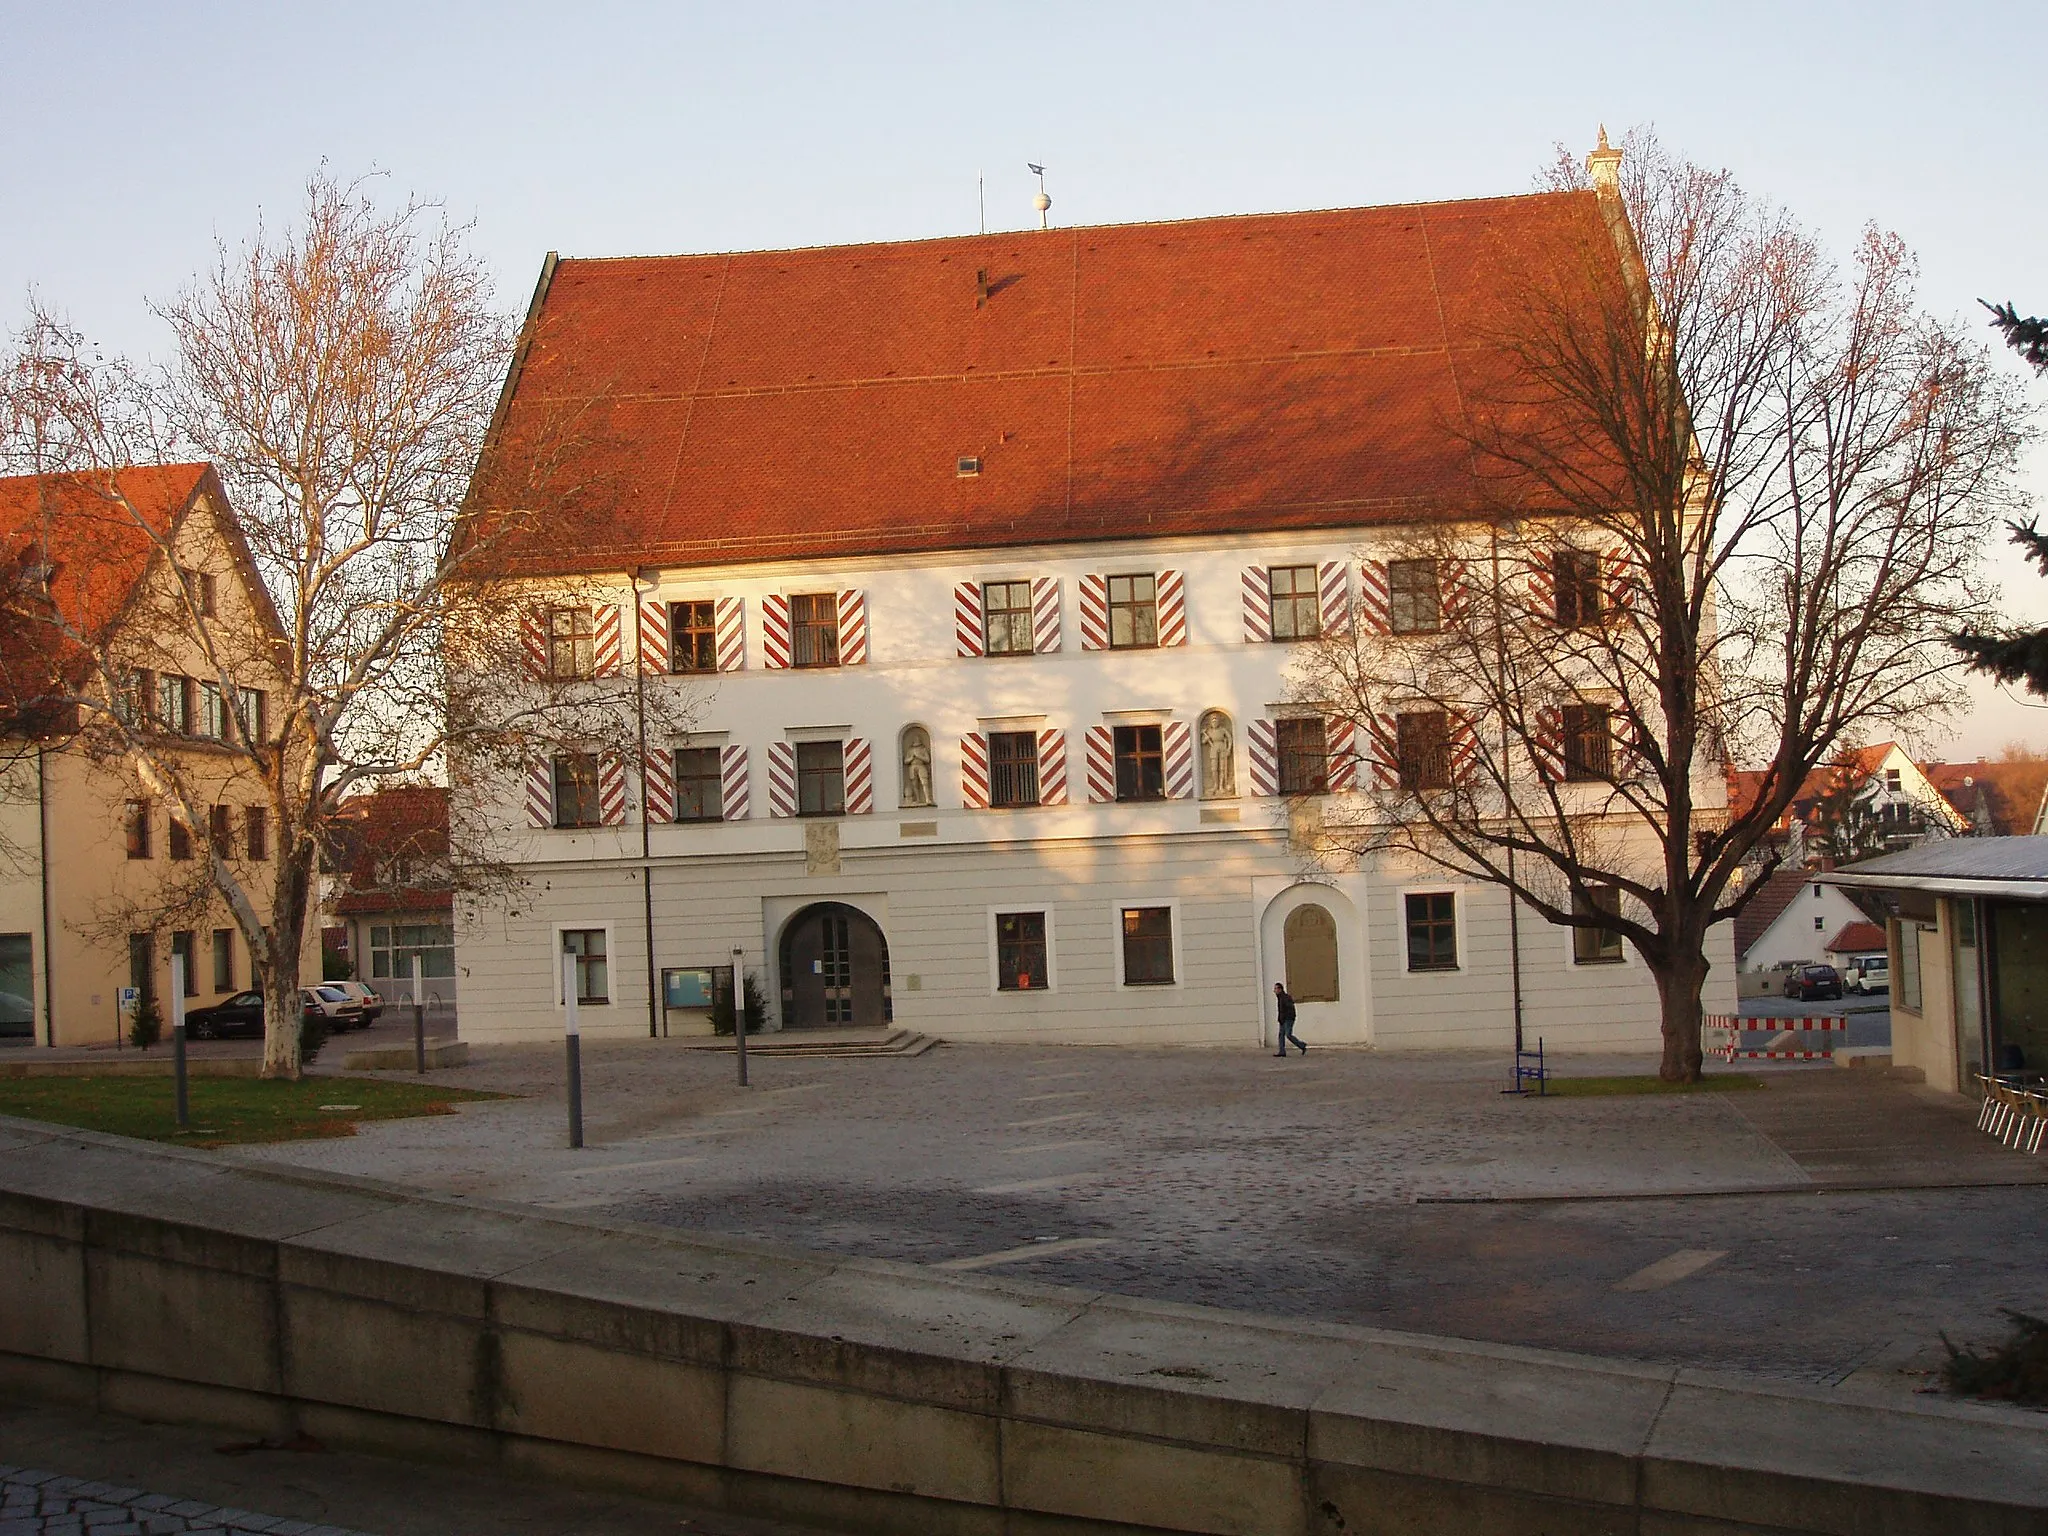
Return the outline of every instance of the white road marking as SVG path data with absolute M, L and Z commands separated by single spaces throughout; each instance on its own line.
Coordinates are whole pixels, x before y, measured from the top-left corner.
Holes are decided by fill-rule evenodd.
M 973 1192 L 979 1194 L 1000 1194 L 1033 1192 L 1056 1188 L 1075 1183 L 1093 1179 L 1099 1175 L 1084 1172 L 1080 1173 L 1049 1176 L 995 1184 L 976 1188 Z
M 625 1171 L 674 1166 L 702 1161 L 702 1157 L 690 1155 L 630 1162 L 608 1164 L 568 1170 L 575 1176 L 584 1176 Z
M 1614 1285 L 1613 1290 L 1621 1292 L 1647 1292 L 1661 1289 L 1693 1275 L 1726 1257 L 1726 1251 L 1681 1249 L 1635 1272 Z
M 991 1253 L 941 1262 L 931 1267 L 954 1271 L 969 1271 L 1017 1261 L 1067 1254 L 1108 1245 L 1111 1240 L 1100 1238 L 1076 1238 L 1036 1243 Z
M 1064 1090 L 1018 1097 L 1014 1102 L 1021 1104 L 1092 1096 L 1092 1090 Z
M 1091 1111 L 1078 1111 L 1053 1115 L 1019 1122 L 1008 1123 L 1004 1129 L 1029 1129 L 1052 1125 L 1090 1117 Z
M 1090 1139 L 1079 1139 L 1067 1141 L 1030 1145 L 1001 1149 L 1003 1155 L 1017 1155 L 1048 1152 L 1076 1148 L 1098 1146 L 1100 1142 Z

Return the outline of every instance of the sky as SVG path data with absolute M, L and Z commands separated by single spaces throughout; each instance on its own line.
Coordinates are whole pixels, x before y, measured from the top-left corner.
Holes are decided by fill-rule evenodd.
M 292 216 L 309 172 L 388 173 L 390 189 L 444 200 L 498 274 L 505 303 L 523 306 L 546 252 L 599 255 L 784 247 L 968 233 L 980 226 L 979 177 L 991 230 L 1033 224 L 1031 161 L 1044 164 L 1055 223 L 1100 223 L 1490 195 L 1525 190 L 1561 143 L 1582 154 L 1597 131 L 1652 124 L 1667 144 L 1791 209 L 1842 252 L 1868 221 L 1898 231 L 1921 258 L 1926 307 L 1977 323 L 1979 297 L 2048 310 L 2048 96 L 2018 67 L 2048 46 L 2048 5 L 2034 4 L 1454 4 L 772 4 L 209 4 L 0 3 L 0 47 L 11 97 L 0 158 L 0 324 L 34 292 L 113 352 L 159 354 L 166 340 L 146 301 L 171 297 L 209 259 L 213 243 Z M 2048 704 L 1981 686 L 1973 715 L 1926 749 L 1951 760 L 1993 753 L 2014 740 L 2048 751 Z M 2048 623 L 2048 586 L 2000 546 L 1989 552 L 2013 618 Z M 2027 482 L 2048 511 L 2048 449 L 2034 448 Z

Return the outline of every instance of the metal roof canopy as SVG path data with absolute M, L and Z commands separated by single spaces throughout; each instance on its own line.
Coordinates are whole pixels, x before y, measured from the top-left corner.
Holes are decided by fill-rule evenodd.
M 1999 897 L 2025 901 L 2048 902 L 2048 836 L 2011 836 L 2005 837 L 1942 839 L 1828 872 L 1816 872 L 1812 878 L 1820 883 L 1865 889 L 1914 890 L 1950 895 Z

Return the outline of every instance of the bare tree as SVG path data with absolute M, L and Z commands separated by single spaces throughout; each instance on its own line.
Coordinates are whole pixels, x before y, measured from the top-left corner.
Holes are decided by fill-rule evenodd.
M 1773 867 L 1766 836 L 1813 768 L 1866 738 L 1916 738 L 1962 699 L 1946 637 L 1984 609 L 1976 562 L 1990 519 L 2015 506 L 2014 466 L 2028 427 L 2017 392 L 1958 331 L 1916 308 L 1913 261 L 1897 239 L 1871 230 L 1842 270 L 1787 215 L 1747 199 L 1729 175 L 1684 162 L 1643 134 L 1617 152 L 1603 140 L 1583 174 L 1561 158 L 1551 234 L 1496 253 L 1498 307 L 1473 318 L 1481 344 L 1463 419 L 1446 425 L 1469 444 L 1482 492 L 1470 519 L 1409 538 L 1402 579 L 1435 595 L 1392 594 L 1392 635 L 1365 627 L 1326 639 L 1305 659 L 1294 694 L 1349 730 L 1370 781 L 1357 809 L 1329 812 L 1323 840 L 1339 857 L 1393 849 L 1509 892 L 1521 908 L 1576 931 L 1617 933 L 1642 956 L 1660 991 L 1664 1078 L 1697 1078 L 1708 930 L 1736 914 L 1756 887 L 1741 871 Z M 1763 765 L 1760 793 L 1739 810 L 1727 806 L 1724 773 L 1731 760 Z
M 36 312 L 20 339 L 11 376 L 12 457 L 21 469 L 82 475 L 112 515 L 142 529 L 156 545 L 158 578 L 138 590 L 116 640 L 74 628 L 64 636 L 93 660 L 73 699 L 86 749 L 129 763 L 190 829 L 207 829 L 222 772 L 261 790 L 276 834 L 269 861 L 251 868 L 209 843 L 195 880 L 156 893 L 157 917 L 220 895 L 243 932 L 266 994 L 265 1076 L 297 1076 L 300 967 L 323 857 L 347 797 L 373 785 L 469 772 L 511 774 L 564 740 L 620 754 L 642 724 L 633 681 L 605 670 L 567 687 L 526 687 L 523 596 L 497 577 L 495 555 L 568 507 L 604 493 L 564 467 L 588 458 L 583 414 L 536 424 L 496 457 L 489 527 L 465 512 L 471 477 L 515 343 L 516 329 L 494 306 L 484 266 L 431 204 L 380 209 L 363 186 L 316 175 L 297 225 L 218 250 L 212 269 L 158 312 L 176 341 L 172 364 L 152 375 L 93 357 L 75 332 Z M 125 491 L 121 467 L 183 456 L 212 463 L 232 505 L 229 534 L 245 554 L 261 623 L 232 623 L 177 557 L 178 531 L 157 527 Z M 197 641 L 210 697 L 236 702 L 257 678 L 269 696 L 261 722 L 230 706 L 203 774 L 158 710 L 131 697 L 148 635 Z M 473 879 L 517 878 L 498 850 L 478 840 L 453 855 Z

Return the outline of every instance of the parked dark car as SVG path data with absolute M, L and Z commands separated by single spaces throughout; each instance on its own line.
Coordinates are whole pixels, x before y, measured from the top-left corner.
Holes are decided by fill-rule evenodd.
M 1844 995 L 1841 977 L 1832 965 L 1815 964 L 1798 967 L 1788 975 L 1784 987 L 1784 996 L 1789 999 L 1807 1000 L 1820 999 L 1841 999 Z
M 264 1032 L 264 999 L 260 992 L 251 990 L 235 994 L 223 1002 L 206 1007 L 189 1010 L 185 1016 L 188 1038 L 203 1040 L 239 1035 L 261 1036 Z

